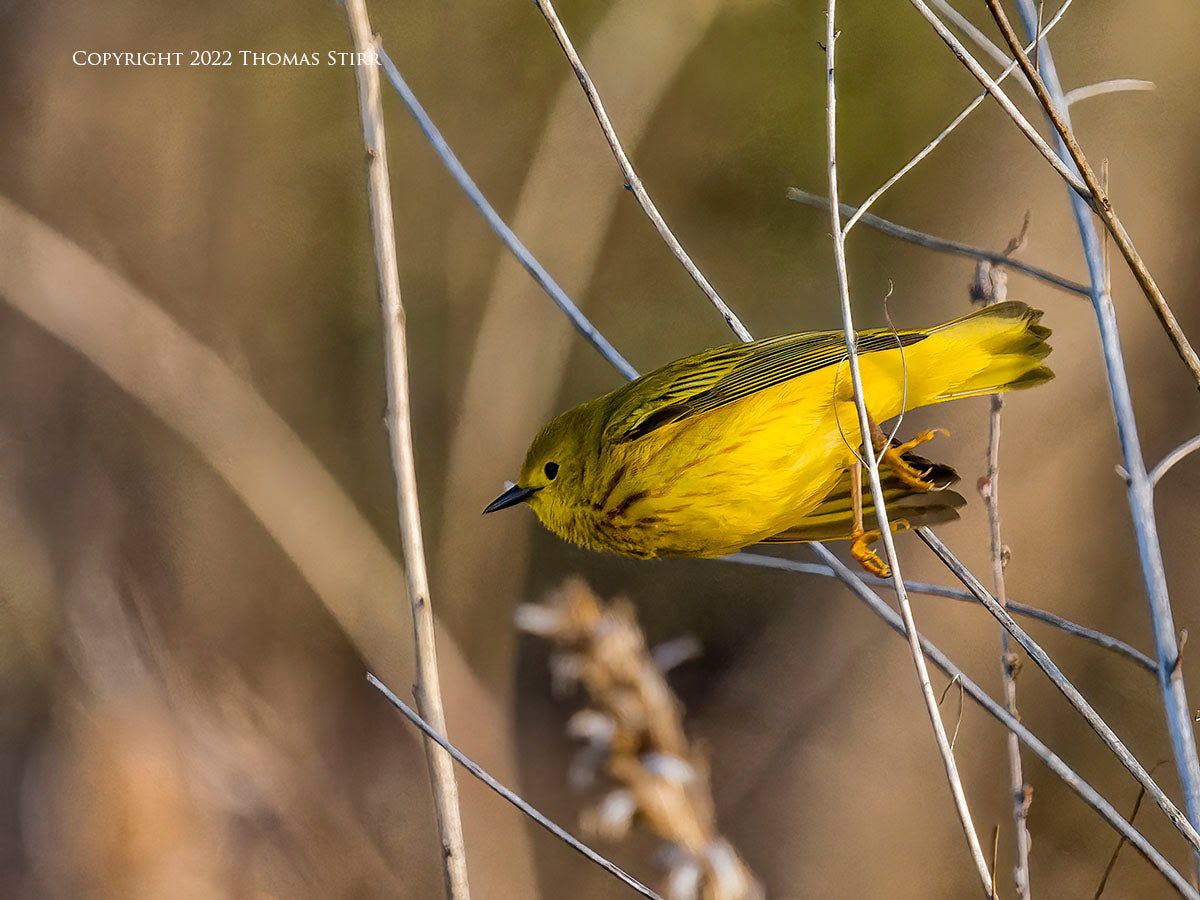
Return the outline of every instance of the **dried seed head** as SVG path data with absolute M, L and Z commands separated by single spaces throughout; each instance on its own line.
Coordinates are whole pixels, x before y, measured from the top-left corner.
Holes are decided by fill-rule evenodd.
M 626 789 L 616 789 L 609 792 L 595 805 L 581 814 L 581 827 L 584 832 L 612 841 L 620 840 L 627 835 L 632 825 L 633 819 L 638 810 L 634 792 Z
M 572 579 L 551 595 L 544 606 L 522 606 L 516 615 L 519 628 L 552 640 L 556 648 L 549 661 L 555 690 L 582 688 L 589 706 L 573 715 L 566 726 L 569 736 L 585 742 L 567 770 L 572 788 L 589 788 L 603 777 L 612 787 L 581 815 L 581 826 L 587 833 L 613 840 L 625 838 L 636 820 L 668 843 L 665 896 L 670 900 L 762 900 L 761 890 L 732 847 L 717 834 L 707 757 L 702 747 L 690 745 L 683 729 L 683 709 L 664 678 L 664 669 L 697 655 L 700 646 L 693 636 L 665 643 L 652 654 L 636 619 L 634 607 L 626 600 L 603 604 L 581 580 Z

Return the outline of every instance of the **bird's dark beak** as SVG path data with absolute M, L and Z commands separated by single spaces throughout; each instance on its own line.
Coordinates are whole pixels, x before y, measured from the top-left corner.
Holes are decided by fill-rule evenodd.
M 485 508 L 483 512 L 485 514 L 511 507 L 525 501 L 536 492 L 539 488 L 524 488 L 514 484 Z

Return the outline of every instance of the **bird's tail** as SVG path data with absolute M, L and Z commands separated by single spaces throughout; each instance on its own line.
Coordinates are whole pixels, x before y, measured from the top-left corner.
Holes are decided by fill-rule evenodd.
M 928 330 L 926 339 L 912 346 L 909 352 L 910 373 L 919 366 L 929 376 L 922 404 L 1030 387 L 1043 383 L 1054 377 L 1054 372 L 1041 362 L 1052 350 L 1046 341 L 1052 330 L 1039 324 L 1043 312 L 1018 301 L 1005 301 L 978 310 L 966 316 Z

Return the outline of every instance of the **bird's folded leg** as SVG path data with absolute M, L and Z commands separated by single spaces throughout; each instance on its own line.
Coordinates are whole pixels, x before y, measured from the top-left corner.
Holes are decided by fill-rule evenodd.
M 948 437 L 949 433 L 946 429 L 940 428 L 924 431 L 908 442 L 897 444 L 889 444 L 887 436 L 874 421 L 870 419 L 872 438 L 876 451 L 882 450 L 881 462 L 886 464 L 901 482 L 917 491 L 927 492 L 935 490 L 938 485 L 924 479 L 931 470 L 919 471 L 903 459 L 903 455 L 914 448 L 933 439 L 938 433 Z
M 889 575 L 889 568 L 878 555 L 868 546 L 881 538 L 881 532 L 877 530 L 866 532 L 864 528 L 863 509 L 862 468 L 863 464 L 856 455 L 850 467 L 850 481 L 853 512 L 853 523 L 851 533 L 851 554 L 866 570 L 882 577 Z
M 891 573 L 889 566 L 870 548 L 871 544 L 881 539 L 882 535 L 880 530 L 863 531 L 859 523 L 851 535 L 852 539 L 850 549 L 851 556 L 860 563 L 865 570 L 881 577 L 888 577 Z M 910 529 L 910 523 L 903 518 L 890 523 L 890 530 L 894 533 L 899 533 Z

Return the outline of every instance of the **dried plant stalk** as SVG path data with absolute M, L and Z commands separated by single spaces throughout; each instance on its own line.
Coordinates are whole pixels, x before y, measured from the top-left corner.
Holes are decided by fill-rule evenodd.
M 836 87 L 835 51 L 838 32 L 835 26 L 836 0 L 828 0 L 825 43 L 827 94 L 826 112 L 830 208 L 835 267 L 847 353 L 848 371 L 864 449 L 865 465 L 881 539 L 919 683 L 958 818 L 985 895 L 990 900 L 995 896 L 991 886 L 992 879 L 975 828 L 959 770 L 934 696 L 911 605 L 905 586 L 889 520 L 879 473 L 879 462 L 871 448 L 870 420 L 857 353 L 857 336 L 853 321 L 845 247 L 845 235 L 841 222 L 837 168 Z
M 416 665 L 415 693 L 419 712 L 443 736 L 447 730 L 438 672 L 435 631 L 421 525 L 411 427 L 405 314 L 400 291 L 378 68 L 379 42 L 370 25 L 365 0 L 348 0 L 344 8 L 358 61 L 355 70 L 360 111 L 367 154 L 368 194 L 384 331 L 388 405 L 386 414 L 403 549 L 407 590 L 413 617 Z M 458 791 L 451 757 L 433 741 L 425 741 L 439 834 L 446 895 L 450 900 L 469 900 L 470 894 Z
M 651 654 L 629 601 L 602 602 L 581 579 L 571 578 L 541 605 L 524 605 L 516 611 L 517 627 L 553 641 L 556 649 L 551 661 L 552 680 L 558 689 L 581 687 L 589 704 L 568 721 L 568 734 L 585 742 L 569 773 L 574 787 L 583 788 L 602 783 L 607 787 L 600 799 L 581 814 L 581 827 L 588 833 L 615 841 L 625 837 L 637 821 L 667 843 L 664 895 L 669 900 L 762 900 L 764 892 L 746 865 L 717 828 L 706 753 L 688 740 L 683 725 L 683 708 L 666 681 L 663 666 L 669 654 L 677 662 L 691 654 L 678 652 Z
M 1007 551 L 1002 539 L 999 498 L 1000 472 L 999 460 L 1002 413 L 1004 402 L 1003 393 L 991 395 L 986 476 L 978 483 L 988 516 L 993 587 L 997 601 L 1005 610 L 1009 607 L 1005 574 Z M 1013 874 L 1014 886 L 1019 900 L 1030 900 L 1030 856 L 1031 842 L 1028 826 L 1028 814 L 1033 789 L 1025 783 L 1019 740 L 1011 731 L 1006 736 L 1006 751 L 1008 759 L 1016 845 L 1016 862 Z M 1003 266 L 984 260 L 977 265 L 975 283 L 971 289 L 972 300 L 990 305 L 1007 299 L 1007 273 Z M 1017 676 L 1019 669 L 1019 657 L 1011 647 L 1008 633 L 1002 626 L 999 630 L 1001 653 L 1001 671 L 1004 703 L 1010 714 L 1019 719 L 1017 704 Z M 1024 242 L 1030 219 L 1028 213 L 1019 236 L 1008 244 L 1006 255 L 1016 252 Z

